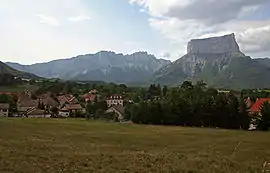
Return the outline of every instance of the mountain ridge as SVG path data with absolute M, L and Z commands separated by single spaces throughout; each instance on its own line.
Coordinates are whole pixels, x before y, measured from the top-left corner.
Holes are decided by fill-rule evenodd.
M 11 67 L 5 63 L 1 61 L 0 62 L 0 74 L 3 75 L 9 75 L 15 77 L 23 78 L 32 79 L 39 79 L 42 78 L 38 76 L 33 74 L 17 70 Z
M 128 83 L 148 81 L 151 77 L 153 73 L 164 65 L 170 64 L 170 60 L 158 59 L 153 55 L 149 54 L 146 52 L 136 52 L 132 54 L 125 54 L 117 53 L 110 51 L 100 51 L 99 53 L 93 54 L 80 55 L 75 57 L 64 59 L 55 60 L 48 62 L 44 63 L 40 63 L 29 65 L 23 65 L 16 63 L 7 62 L 7 64 L 16 69 L 36 74 L 43 77 L 50 78 L 58 78 L 66 80 L 84 80 L 88 81 L 95 80 L 101 80 L 107 82 L 113 82 Z

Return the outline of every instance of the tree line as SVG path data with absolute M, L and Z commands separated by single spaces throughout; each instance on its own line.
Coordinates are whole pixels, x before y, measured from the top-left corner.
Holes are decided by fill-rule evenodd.
M 186 80 L 180 87 L 173 88 L 168 91 L 166 87 L 160 88 L 160 86 L 151 85 L 149 89 L 149 96 L 148 100 L 142 101 L 136 104 L 126 106 L 126 118 L 131 119 L 134 123 L 143 124 L 166 125 L 175 125 L 201 127 L 221 128 L 230 129 L 249 129 L 249 117 L 244 98 L 237 98 L 233 93 L 226 94 L 218 93 L 218 91 L 214 89 L 207 89 L 205 83 L 201 81 L 194 84 Z

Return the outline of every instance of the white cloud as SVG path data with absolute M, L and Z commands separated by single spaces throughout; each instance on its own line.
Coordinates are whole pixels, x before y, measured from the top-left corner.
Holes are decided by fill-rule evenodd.
M 263 7 L 270 6 L 269 0 L 228 0 L 224 1 L 216 0 L 158 0 L 160 1 L 152 0 L 131 0 L 130 3 L 139 5 L 141 8 L 149 13 L 149 25 L 160 33 L 171 42 L 174 48 L 169 51 L 173 52 L 177 52 L 183 55 L 186 50 L 187 43 L 190 39 L 197 38 L 201 38 L 213 36 L 218 36 L 234 32 L 236 36 L 241 48 L 244 52 L 253 56 L 263 56 L 270 55 L 270 49 L 269 44 L 270 38 L 269 21 L 265 20 L 257 21 L 256 20 L 248 21 L 248 16 L 255 16 Z M 176 55 L 176 53 L 172 53 L 171 54 Z
M 87 20 L 91 20 L 91 17 L 83 15 L 78 15 L 80 16 L 72 17 L 68 18 L 69 21 L 74 22 L 83 21 Z
M 241 45 L 243 50 L 249 53 L 253 53 L 257 54 L 261 52 L 263 53 L 268 52 L 270 52 L 270 46 L 269 48 L 270 42 L 270 20 L 267 25 L 260 27 L 260 26 L 249 28 L 242 32 L 238 34 L 238 40 Z M 268 56 L 270 55 L 269 53 Z
M 36 16 L 40 17 L 40 23 L 42 23 L 54 26 L 60 26 L 61 25 L 59 21 L 55 18 L 50 16 L 47 16 L 43 14 L 39 14 Z
M 1 21 L 0 30 L 0 44 L 2 48 L 0 50 L 1 61 L 10 61 L 19 62 L 25 64 L 48 61 L 50 60 L 75 56 L 93 51 L 97 51 L 106 47 L 106 44 L 103 48 L 101 43 L 95 38 L 88 26 L 81 26 L 70 24 L 67 19 L 67 16 L 75 16 L 78 14 L 89 14 L 89 12 L 82 0 L 48 0 L 44 1 L 28 0 L 0 0 L 0 23 Z M 89 37 L 94 38 L 96 42 L 90 41 Z M 65 26 L 63 27 L 47 27 L 49 26 Z

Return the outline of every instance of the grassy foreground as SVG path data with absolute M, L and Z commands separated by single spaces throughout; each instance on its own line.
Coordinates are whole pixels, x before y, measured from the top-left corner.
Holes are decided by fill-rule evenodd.
M 113 172 L 201 172 L 261 172 L 270 168 L 267 164 L 270 160 L 270 133 L 265 132 L 249 132 L 194 128 L 147 126 L 116 124 L 97 122 L 88 122 L 85 120 L 63 119 L 11 119 L 0 118 L 0 172 L 102 172 L 106 173 Z

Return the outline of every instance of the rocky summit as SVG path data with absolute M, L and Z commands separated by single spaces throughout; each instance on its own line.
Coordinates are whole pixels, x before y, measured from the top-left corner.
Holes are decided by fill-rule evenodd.
M 203 80 L 207 82 L 210 86 L 222 88 L 257 88 L 270 87 L 270 82 L 262 79 L 270 75 L 270 67 L 263 63 L 258 59 L 252 59 L 241 52 L 235 38 L 235 34 L 225 35 L 225 36 L 200 39 L 194 39 L 189 42 L 187 48 L 187 54 L 177 60 L 155 72 L 152 82 L 167 85 L 177 85 L 186 80 L 196 81 Z
M 188 54 L 196 53 L 194 54 L 223 54 L 227 53 L 240 52 L 239 46 L 238 45 L 235 39 L 235 35 L 233 34 L 229 34 L 231 35 L 226 35 L 221 37 L 217 37 L 202 39 L 195 39 L 191 40 L 188 44 L 187 51 Z

